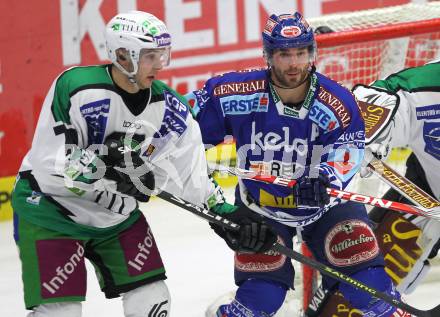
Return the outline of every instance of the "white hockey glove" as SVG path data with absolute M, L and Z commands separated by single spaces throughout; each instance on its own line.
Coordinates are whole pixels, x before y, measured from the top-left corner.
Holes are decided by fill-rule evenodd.
M 399 101 L 399 97 L 380 88 L 357 85 L 352 90 L 356 97 L 365 123 L 365 138 L 367 151 L 360 172 L 361 177 L 369 177 L 372 173 L 367 166 L 374 157 L 381 160 L 385 160 L 390 152 L 394 126 L 395 128 L 394 117 L 398 109 Z
M 369 145 L 366 148 L 364 158 L 361 164 L 360 172 L 360 176 L 363 178 L 369 177 L 373 174 L 372 170 L 368 167 L 369 163 L 375 158 L 381 160 L 385 160 L 389 154 L 390 152 L 390 147 L 387 143 L 387 145 L 376 143 Z

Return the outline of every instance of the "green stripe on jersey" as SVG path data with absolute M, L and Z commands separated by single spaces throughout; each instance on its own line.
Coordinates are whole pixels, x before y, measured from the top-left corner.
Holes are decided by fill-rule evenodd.
M 165 90 L 166 90 L 170 92 L 184 104 L 189 110 L 193 118 L 195 118 L 195 114 L 193 111 L 192 107 L 190 107 L 188 102 L 187 99 L 161 81 L 155 80 L 152 85 L 152 90 L 153 100 L 163 100 L 163 94 Z
M 52 105 L 52 111 L 55 121 L 57 122 L 61 121 L 67 124 L 71 124 L 69 112 L 71 104 L 70 103 L 70 97 L 74 95 L 78 91 L 89 88 L 114 88 L 112 80 L 107 71 L 108 65 L 98 65 L 96 66 L 74 67 L 66 71 L 58 78 L 55 89 Z
M 396 93 L 400 90 L 409 92 L 428 91 L 440 91 L 440 62 L 428 64 L 420 67 L 409 68 L 393 74 L 382 80 L 378 80 L 373 83 L 374 86 L 386 89 L 388 91 Z

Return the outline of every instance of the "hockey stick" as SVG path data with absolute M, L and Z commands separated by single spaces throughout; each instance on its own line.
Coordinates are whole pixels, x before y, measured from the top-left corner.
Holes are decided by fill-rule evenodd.
M 423 317 L 440 317 L 440 304 L 431 310 L 420 310 L 401 301 L 385 293 L 381 292 L 362 283 L 311 258 L 309 258 L 297 252 L 278 243 L 275 243 L 271 248 L 271 249 L 299 262 L 309 266 L 314 269 L 318 270 L 321 274 L 326 275 L 341 282 L 348 284 L 388 303 L 396 307 L 406 311 L 416 316 Z M 219 225 L 230 230 L 239 230 L 239 225 L 232 222 L 203 208 L 200 207 L 169 193 L 163 191 L 156 195 L 162 199 L 182 208 L 204 219 Z
M 424 191 L 408 179 L 397 172 L 389 166 L 384 162 L 376 158 L 371 154 L 371 158 L 370 162 L 368 166 L 377 176 L 394 189 L 406 198 L 417 205 L 424 208 L 431 209 L 440 206 L 440 202 Z
M 357 85 L 352 90 L 360 92 L 363 100 L 358 100 L 358 104 L 365 122 L 369 122 L 370 127 L 365 132 L 365 140 L 367 144 L 373 144 L 377 142 L 377 137 L 382 134 L 396 113 L 398 104 L 398 98 L 395 94 L 377 90 L 373 87 L 367 87 L 363 85 Z M 373 171 L 378 177 L 410 201 L 418 206 L 426 208 L 432 208 L 440 206 L 440 202 L 424 191 L 412 182 L 392 169 L 385 163 L 375 157 L 370 148 L 366 148 L 365 152 L 364 161 L 368 163 L 367 167 Z M 380 109 L 380 112 L 375 111 Z
M 352 201 L 388 209 L 403 212 L 435 219 L 440 221 L 440 207 L 427 208 L 414 206 L 407 204 L 388 200 L 381 198 L 369 196 L 331 188 L 327 188 L 327 191 L 330 196 L 342 199 L 348 201 Z M 248 179 L 258 181 L 279 185 L 291 188 L 295 186 L 297 180 L 267 175 L 263 175 L 256 172 L 238 168 L 224 166 L 216 164 L 209 164 L 210 170 L 216 170 L 220 172 L 226 172 L 244 179 Z

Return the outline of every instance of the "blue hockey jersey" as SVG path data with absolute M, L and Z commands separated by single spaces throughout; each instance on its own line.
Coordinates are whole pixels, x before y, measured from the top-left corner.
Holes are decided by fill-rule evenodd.
M 316 72 L 311 75 L 311 83 L 303 104 L 298 109 L 284 105 L 270 81 L 268 70 L 253 70 L 241 72 L 232 72 L 209 79 L 201 90 L 195 91 L 186 95 L 192 105 L 201 129 L 204 143 L 207 148 L 223 142 L 226 137 L 235 137 L 237 149 L 237 165 L 242 168 L 276 176 L 282 176 L 297 179 L 305 174 L 320 171 L 328 176 L 334 188 L 344 189 L 359 168 L 363 158 L 364 142 L 364 123 L 355 99 L 351 92 L 332 80 Z M 325 212 L 340 201 L 332 199 L 330 204 L 321 209 L 295 205 L 295 200 L 291 189 L 282 186 L 242 179 L 239 183 L 236 197 L 250 208 L 266 216 L 290 226 L 303 226 L 316 220 Z

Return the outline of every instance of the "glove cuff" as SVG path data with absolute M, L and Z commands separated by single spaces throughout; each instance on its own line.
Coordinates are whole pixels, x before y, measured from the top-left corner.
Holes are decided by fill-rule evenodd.
M 230 214 L 234 212 L 239 208 L 226 202 L 223 203 L 217 204 L 211 208 L 211 212 L 212 211 L 217 214 L 221 215 Z

